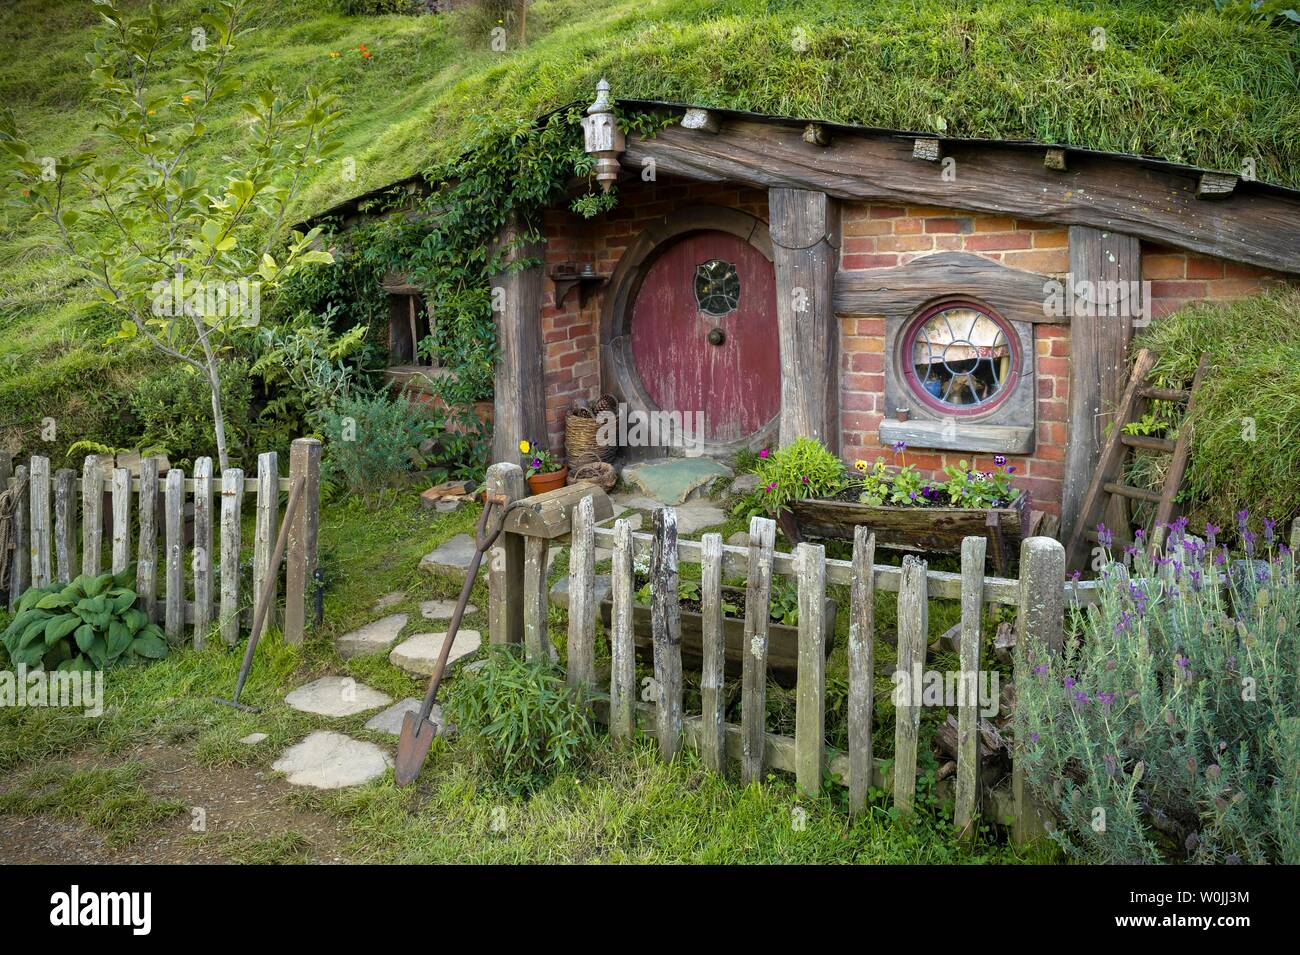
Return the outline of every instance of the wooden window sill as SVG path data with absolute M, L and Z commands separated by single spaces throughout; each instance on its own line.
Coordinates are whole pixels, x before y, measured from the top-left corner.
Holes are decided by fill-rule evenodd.
M 879 441 L 886 446 L 902 440 L 910 448 L 1017 454 L 1030 453 L 1035 447 L 1034 427 L 1015 427 L 976 423 L 958 422 L 955 427 L 949 422 L 926 419 L 910 419 L 906 422 L 893 419 L 884 419 L 879 428 Z

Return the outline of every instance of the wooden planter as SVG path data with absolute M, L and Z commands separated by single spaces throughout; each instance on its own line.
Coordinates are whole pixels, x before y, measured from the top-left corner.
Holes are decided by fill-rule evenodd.
M 816 537 L 852 540 L 855 526 L 866 525 L 874 532 L 879 546 L 900 550 L 941 553 L 960 553 L 963 537 L 984 535 L 988 541 L 988 553 L 1000 575 L 1006 572 L 1007 559 L 1030 529 L 1029 495 L 1023 492 L 1011 506 L 1003 508 L 911 507 L 873 506 L 859 503 L 825 499 L 808 499 L 791 503 L 789 511 L 783 512 L 778 520 L 783 533 L 795 544 L 805 537 Z
M 768 667 L 774 679 L 782 686 L 793 686 L 796 680 L 798 661 L 798 628 L 771 622 L 769 626 Z M 744 619 L 724 616 L 723 621 L 725 656 L 725 671 L 728 677 L 739 678 L 742 672 L 744 633 Z M 681 650 L 684 664 L 698 668 L 702 663 L 702 614 L 681 610 Z M 653 649 L 651 607 L 636 603 L 634 607 L 633 620 L 634 641 L 640 655 L 652 659 Z M 827 599 L 824 606 L 825 637 L 825 651 L 828 656 L 832 648 L 837 607 L 833 600 Z M 724 598 L 743 608 L 746 593 L 742 588 L 722 587 Z M 608 597 L 601 604 L 600 611 L 607 634 L 612 626 L 612 598 Z

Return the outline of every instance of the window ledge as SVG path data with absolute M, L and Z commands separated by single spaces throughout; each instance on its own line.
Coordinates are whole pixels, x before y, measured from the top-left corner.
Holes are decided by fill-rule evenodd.
M 879 427 L 879 438 L 882 444 L 889 445 L 901 440 L 913 448 L 1018 454 L 1030 453 L 1034 448 L 1034 427 L 1014 427 L 975 423 L 940 421 L 926 419 L 902 421 L 886 418 Z

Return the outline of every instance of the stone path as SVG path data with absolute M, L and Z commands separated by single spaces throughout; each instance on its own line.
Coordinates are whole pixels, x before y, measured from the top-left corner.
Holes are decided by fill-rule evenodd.
M 373 717 L 365 725 L 365 729 L 395 736 L 400 736 L 406 713 L 418 713 L 422 701 L 415 698 L 406 698 Z M 453 728 L 445 724 L 441 707 L 435 703 L 430 711 L 429 720 L 437 729 L 440 735 L 452 732 Z
M 447 633 L 421 633 L 408 638 L 392 650 L 389 655 L 390 663 L 412 674 L 430 677 L 447 635 Z M 448 672 L 458 663 L 474 655 L 480 649 L 482 642 L 480 631 L 462 628 L 457 634 L 448 658 Z
M 330 717 L 345 717 L 383 706 L 393 702 L 390 697 L 349 677 L 337 676 L 327 676 L 291 691 L 285 698 L 285 702 L 295 710 Z
M 697 490 L 705 488 L 719 478 L 731 477 L 733 473 L 727 466 L 706 457 L 672 457 L 626 466 L 620 475 L 625 482 L 640 489 L 646 496 L 668 504 L 682 504 Z
M 433 620 L 449 620 L 453 615 L 456 604 L 456 600 L 444 599 L 437 599 L 422 602 L 420 606 L 421 615 L 426 619 Z M 467 603 L 463 616 L 467 617 L 477 613 L 478 609 L 473 603 Z
M 345 659 L 385 650 L 394 642 L 409 619 L 407 613 L 399 613 L 376 620 L 341 636 L 336 639 L 336 646 L 341 656 Z
M 272 766 L 273 770 L 285 773 L 290 784 L 321 789 L 335 789 L 364 784 L 382 775 L 393 765 L 393 760 L 384 750 L 372 743 L 357 740 L 338 732 L 317 730 L 284 752 Z

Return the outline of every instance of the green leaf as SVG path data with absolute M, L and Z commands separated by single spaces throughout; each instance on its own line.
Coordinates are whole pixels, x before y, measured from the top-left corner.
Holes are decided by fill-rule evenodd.
M 131 608 L 124 613 L 122 619 L 125 626 L 131 634 L 137 634 L 148 622 L 148 618 L 146 613 L 140 608 Z
M 133 638 L 130 649 L 137 655 L 150 659 L 161 659 L 167 657 L 168 647 L 165 641 L 158 636 L 150 633 L 144 633 Z
M 74 637 L 76 643 L 79 649 L 83 652 L 87 650 L 93 641 L 95 634 L 94 628 L 88 624 L 83 624 L 76 629 Z
M 40 599 L 36 604 L 36 608 L 44 610 L 63 609 L 73 606 L 74 602 L 71 598 L 67 597 L 60 593 L 48 594 Z
M 45 630 L 45 643 L 47 647 L 53 645 L 71 633 L 81 624 L 80 618 L 75 614 L 68 614 L 55 617 L 48 621 Z
M 107 651 L 110 662 L 115 660 L 131 646 L 133 641 L 132 634 L 121 621 L 112 621 L 109 627 L 107 642 Z

